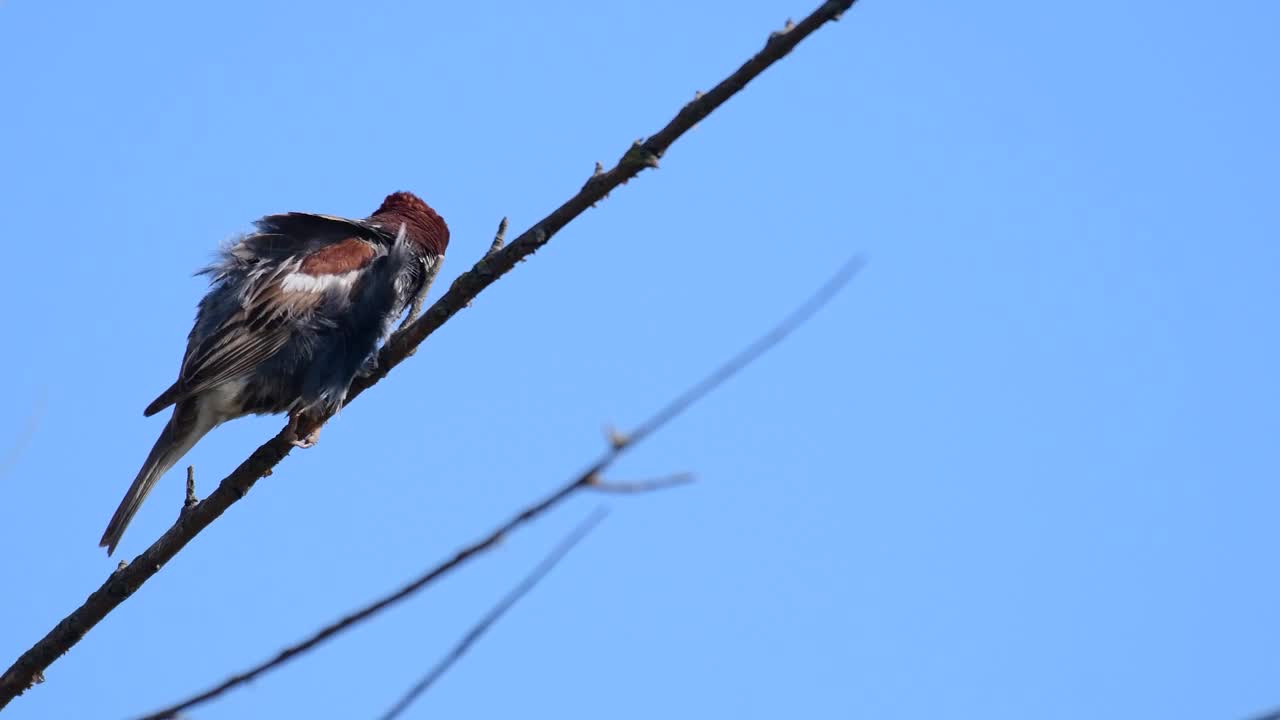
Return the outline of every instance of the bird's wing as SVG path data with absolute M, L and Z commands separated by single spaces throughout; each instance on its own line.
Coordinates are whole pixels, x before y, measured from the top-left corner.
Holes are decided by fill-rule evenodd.
M 364 220 L 357 220 L 328 215 L 292 212 L 263 217 L 255 223 L 258 232 L 246 236 L 226 252 L 232 259 L 249 263 L 280 262 L 316 251 L 351 238 L 360 238 L 387 246 L 394 240 L 394 228 L 390 233 L 376 225 Z
M 212 295 L 203 303 L 176 383 L 162 394 L 144 411 L 149 416 L 174 403 L 220 384 L 248 375 L 287 344 L 297 323 L 311 319 L 324 302 L 347 299 L 367 267 L 388 250 L 380 241 L 386 236 L 378 227 L 340 218 L 292 213 L 264 218 L 257 226 L 264 231 L 247 236 L 226 251 L 223 264 L 210 269 L 224 285 L 220 290 L 235 296 L 228 310 L 210 307 Z M 206 316 L 217 317 L 212 323 Z

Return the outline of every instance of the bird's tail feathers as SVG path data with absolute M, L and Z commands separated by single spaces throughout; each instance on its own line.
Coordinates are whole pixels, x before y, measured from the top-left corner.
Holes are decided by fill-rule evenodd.
M 109 557 L 113 552 L 123 533 L 158 479 L 177 463 L 212 427 L 205 427 L 186 416 L 183 406 L 179 405 L 155 444 L 138 474 L 112 517 L 99 544 L 106 547 Z

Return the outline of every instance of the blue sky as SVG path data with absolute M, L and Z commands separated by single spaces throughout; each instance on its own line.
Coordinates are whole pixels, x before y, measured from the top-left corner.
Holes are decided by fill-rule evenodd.
M 1236 718 L 1280 702 L 1274 508 L 1280 505 L 1280 233 L 1276 5 L 1262 2 L 964 3 L 867 1 L 819 33 L 678 143 L 661 163 L 580 219 L 431 338 L 420 353 L 329 425 L 318 447 L 292 456 L 48 672 L 48 682 L 9 706 L 12 718 L 121 717 L 155 708 L 223 678 L 417 574 L 572 474 L 601 449 L 600 426 L 633 424 L 782 315 L 854 250 L 870 255 L 868 270 L 813 324 L 619 465 L 617 480 L 694 470 L 697 485 L 648 497 L 611 498 L 607 522 L 412 710 L 408 717 Z M 305 12 L 282 4 L 5 3 L 0 4 L 0 223 L 6 238 L 6 396 L 0 439 L 35 431 L 0 481 L 0 539 L 6 549 L 0 607 L 0 655 L 6 665 L 98 586 L 113 566 L 95 542 L 164 422 L 140 410 L 173 380 L 203 281 L 190 275 L 225 241 L 265 214 L 295 209 L 363 217 L 392 189 L 416 190 L 446 216 L 454 234 L 441 286 L 481 256 L 500 216 L 522 231 L 581 186 L 598 160 L 608 163 L 758 49 L 768 33 L 811 3 L 312 3 Z M 371 717 L 382 711 L 597 502 L 586 497 L 540 522 L 437 588 L 192 717 Z M 279 418 L 251 418 L 219 428 L 190 454 L 201 495 L 282 424 Z M 119 554 L 132 558 L 172 522 L 183 496 L 180 472 L 164 477 L 125 537 Z

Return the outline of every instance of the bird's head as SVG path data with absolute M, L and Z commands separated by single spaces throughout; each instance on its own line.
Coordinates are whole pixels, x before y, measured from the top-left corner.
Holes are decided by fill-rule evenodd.
M 400 223 L 405 226 L 406 236 L 423 253 L 435 256 L 444 254 L 449 241 L 449 229 L 443 218 L 422 200 L 412 193 L 400 191 L 388 195 L 370 219 L 394 231 L 398 231 Z

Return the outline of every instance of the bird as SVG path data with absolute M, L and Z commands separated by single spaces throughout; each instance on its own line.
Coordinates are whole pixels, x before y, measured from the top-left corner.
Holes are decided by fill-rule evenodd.
M 269 215 L 254 222 L 255 230 L 221 249 L 215 262 L 196 274 L 210 276 L 210 289 L 200 302 L 176 381 L 144 409 L 147 418 L 171 406 L 172 414 L 104 532 L 100 542 L 110 557 L 136 512 L 157 481 L 215 426 L 242 416 L 288 413 L 293 445 L 305 448 L 317 443 L 320 423 L 342 407 L 352 380 L 376 366 L 376 349 L 443 257 L 449 241 L 449 228 L 441 216 L 415 194 L 392 192 L 369 217 L 361 219 L 297 212 Z M 303 437 L 302 428 L 316 427 Z

